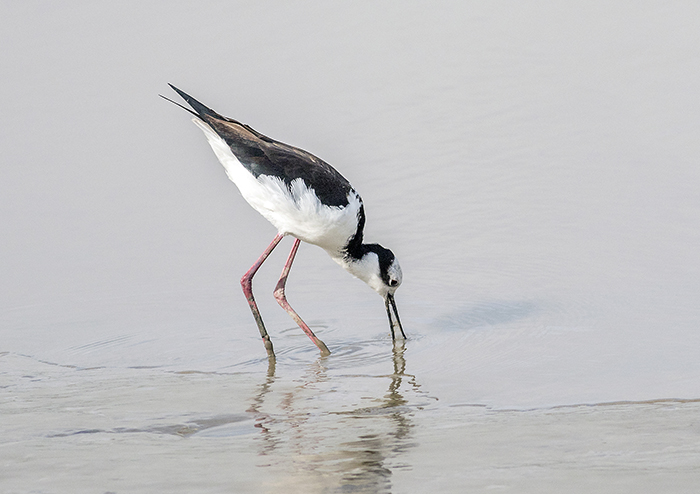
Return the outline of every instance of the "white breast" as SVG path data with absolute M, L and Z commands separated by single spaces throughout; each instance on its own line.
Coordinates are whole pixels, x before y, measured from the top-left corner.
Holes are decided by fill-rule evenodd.
M 353 190 L 348 196 L 348 207 L 325 206 L 310 188 L 300 179 L 296 179 L 288 186 L 278 177 L 262 175 L 256 178 L 240 163 L 224 140 L 217 135 L 207 124 L 198 119 L 192 120 L 204 133 L 215 154 L 224 167 L 228 176 L 237 186 L 245 200 L 277 228 L 280 233 L 289 234 L 303 241 L 320 246 L 326 250 L 334 257 L 338 255 L 349 239 L 356 232 L 358 215 L 362 203 L 360 197 Z

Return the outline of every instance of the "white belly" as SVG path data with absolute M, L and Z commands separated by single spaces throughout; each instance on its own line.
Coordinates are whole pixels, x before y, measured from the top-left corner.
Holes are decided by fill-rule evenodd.
M 277 228 L 280 233 L 289 234 L 303 241 L 320 246 L 333 255 L 337 255 L 346 244 L 349 238 L 356 233 L 358 214 L 362 201 L 356 193 L 351 192 L 348 197 L 349 205 L 344 207 L 327 206 L 321 203 L 313 190 L 308 188 L 301 179 L 294 180 L 289 188 L 281 179 L 272 176 L 262 175 L 256 178 L 243 166 L 231 151 L 228 145 L 207 125 L 199 119 L 193 119 L 194 123 L 203 130 L 215 154 L 224 167 L 229 178 L 236 184 L 245 200 Z

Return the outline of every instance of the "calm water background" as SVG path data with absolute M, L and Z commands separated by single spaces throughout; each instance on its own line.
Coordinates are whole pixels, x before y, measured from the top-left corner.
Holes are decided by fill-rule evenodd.
M 591 2 L 577 6 L 560 2 L 300 3 L 26 2 L 0 5 L 0 87 L 4 96 L 0 120 L 0 488 L 4 493 L 203 492 L 695 492 L 700 481 L 700 90 L 700 6 L 695 2 Z M 237 281 L 276 233 L 241 197 L 186 114 L 157 97 L 168 81 L 217 109 L 283 141 L 308 149 L 337 167 L 362 194 L 368 213 L 367 239 L 391 247 L 401 261 L 405 280 L 396 297 L 409 340 L 392 348 L 382 301 L 362 283 L 351 278 L 315 246 L 302 246 L 288 285 L 289 300 L 334 353 L 324 359 L 271 296 L 291 241 L 287 239 L 255 278 L 257 297 L 279 357 L 270 367 Z

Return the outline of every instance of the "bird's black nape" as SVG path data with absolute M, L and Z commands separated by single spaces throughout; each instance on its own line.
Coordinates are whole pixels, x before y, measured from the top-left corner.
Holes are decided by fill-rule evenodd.
M 363 248 L 363 232 L 366 220 L 364 209 L 364 205 L 361 205 L 357 215 L 357 228 L 355 233 L 348 241 L 345 247 L 345 254 L 346 258 L 350 258 L 358 260 L 362 258 L 366 252 Z
M 361 248 L 363 252 L 363 257 L 367 252 L 372 252 L 376 254 L 378 258 L 380 272 L 380 276 L 385 285 L 392 286 L 389 274 L 389 269 L 394 261 L 395 257 L 392 251 L 378 244 L 363 244 Z

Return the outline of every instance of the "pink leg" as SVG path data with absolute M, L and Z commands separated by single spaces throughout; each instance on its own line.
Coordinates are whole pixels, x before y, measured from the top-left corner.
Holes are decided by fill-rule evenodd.
M 318 348 L 323 356 L 330 355 L 330 352 L 325 344 L 319 339 L 315 335 L 307 325 L 294 310 L 288 302 L 285 295 L 285 287 L 288 275 L 300 243 L 300 239 L 295 239 L 292 249 L 283 270 L 274 292 L 275 297 L 280 306 L 286 310 Z
M 269 357 L 274 357 L 274 353 L 272 343 L 266 330 L 260 313 L 254 298 L 252 290 L 252 279 L 259 268 L 282 239 L 283 234 L 278 234 L 270 244 L 253 266 L 245 273 L 241 279 L 241 285 L 254 317 L 257 324 L 266 349 Z

